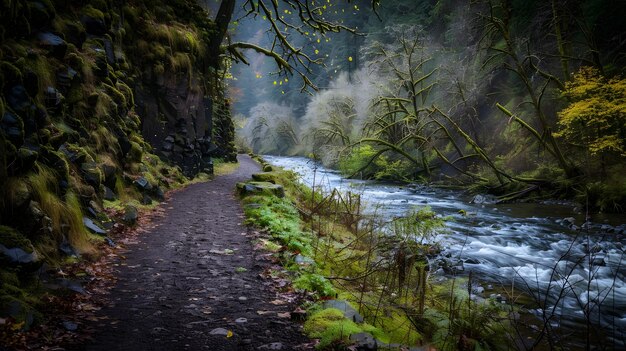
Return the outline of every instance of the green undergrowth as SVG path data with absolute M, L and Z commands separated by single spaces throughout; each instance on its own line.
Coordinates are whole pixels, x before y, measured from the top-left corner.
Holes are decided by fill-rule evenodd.
M 310 337 L 320 339 L 318 346 L 319 349 L 329 349 L 335 347 L 340 347 L 345 344 L 350 343 L 350 335 L 366 332 L 371 334 L 381 340 L 385 339 L 385 334 L 379 329 L 366 323 L 358 324 L 351 320 L 345 318 L 342 311 L 334 308 L 328 308 L 326 309 L 312 310 L 312 316 L 304 323 L 304 331 Z
M 277 243 L 288 248 L 290 251 L 305 254 L 312 252 L 311 239 L 308 235 L 302 231 L 302 224 L 298 211 L 290 200 L 272 195 L 253 195 L 243 198 L 244 210 L 247 218 L 245 222 L 266 230 Z
M 247 223 L 267 231 L 269 238 L 260 240 L 260 245 L 281 258 L 283 265 L 293 273 L 293 288 L 306 292 L 313 301 L 304 328 L 307 335 L 320 340 L 318 349 L 343 349 L 351 344 L 350 335 L 365 332 L 370 334 L 380 343 L 389 344 L 398 349 L 399 345 L 412 346 L 430 344 L 441 350 L 453 350 L 461 339 L 472 349 L 497 350 L 507 348 L 507 312 L 495 301 L 475 302 L 470 299 L 467 290 L 468 279 L 454 279 L 436 283 L 428 279 L 428 262 L 426 256 L 440 249 L 433 237 L 444 229 L 445 219 L 436 215 L 428 208 L 418 208 L 403 218 L 394 219 L 389 233 L 382 234 L 375 230 L 375 220 L 362 215 L 362 205 L 358 194 L 334 192 L 327 194 L 315 192 L 299 183 L 295 174 L 264 164 L 264 172 L 253 175 L 254 185 L 263 182 L 281 185 L 285 193 L 284 197 L 262 192 L 242 195 Z M 346 301 L 364 317 L 365 323 L 358 323 L 344 317 L 343 312 L 331 308 L 323 309 L 321 302 L 328 299 Z
M 307 292 L 315 299 L 341 298 L 354 303 L 354 294 L 345 286 L 335 285 L 325 277 L 332 275 L 333 265 L 325 262 L 324 257 L 333 248 L 339 248 L 343 243 L 354 239 L 349 230 L 339 225 L 334 226 L 332 234 L 327 235 L 328 241 L 321 240 L 313 234 L 311 227 L 316 225 L 311 218 L 302 214 L 311 210 L 306 208 L 305 202 L 310 199 L 322 200 L 322 195 L 314 192 L 296 181 L 296 177 L 294 173 L 278 169 L 265 165 L 263 173 L 253 175 L 253 179 L 283 185 L 286 195 L 283 199 L 271 194 L 256 194 L 244 196 L 243 200 L 246 217 L 246 222 L 264 230 L 270 235 L 270 239 L 264 239 L 261 245 L 270 251 L 281 255 L 285 266 L 296 273 L 293 283 L 295 288 Z M 344 317 L 341 311 L 334 309 L 322 309 L 318 303 L 309 312 L 311 316 L 305 324 L 305 330 L 310 337 L 320 339 L 319 349 L 334 349 L 350 344 L 349 338 L 351 334 L 367 332 L 373 335 L 381 342 L 416 342 L 421 336 L 408 328 L 399 328 L 393 322 L 402 314 L 389 312 L 394 318 L 379 318 L 377 322 L 391 327 L 390 331 L 364 323 L 356 323 Z M 347 257 L 351 252 L 332 252 L 335 257 Z M 405 317 L 400 323 L 410 327 L 410 323 Z M 298 263 L 296 257 L 311 260 Z M 357 263 L 348 264 L 354 267 Z M 411 336 L 406 336 L 407 330 Z
M 295 288 L 316 293 L 318 295 L 324 297 L 333 297 L 337 295 L 336 291 L 332 284 L 323 276 L 319 274 L 315 273 L 304 272 L 296 279 L 293 282 Z

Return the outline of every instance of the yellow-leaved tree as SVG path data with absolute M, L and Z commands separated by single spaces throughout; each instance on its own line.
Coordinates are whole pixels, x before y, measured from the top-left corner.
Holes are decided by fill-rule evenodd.
M 555 135 L 563 138 L 571 144 L 583 147 L 593 156 L 605 157 L 611 155 L 619 157 L 626 157 L 626 79 L 621 77 L 607 78 L 601 75 L 597 69 L 589 67 L 584 67 L 574 75 L 572 80 L 565 85 L 564 95 L 572 103 L 559 113 L 559 132 Z

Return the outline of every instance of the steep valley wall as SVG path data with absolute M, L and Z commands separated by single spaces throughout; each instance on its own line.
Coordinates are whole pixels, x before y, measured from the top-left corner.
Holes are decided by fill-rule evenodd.
M 214 25 L 207 12 L 193 1 L 99 1 L 40 0 L 35 1 L 4 1 L 0 3 L 0 268 L 0 317 L 22 323 L 20 328 L 27 329 L 38 320 L 38 298 L 32 287 L 40 286 L 33 277 L 58 268 L 69 259 L 98 257 L 96 242 L 110 241 L 106 234 L 116 223 L 133 224 L 137 218 L 137 208 L 162 199 L 166 190 L 180 186 L 200 172 L 212 173 L 212 155 L 233 157 L 232 141 L 216 143 L 212 122 L 213 110 L 224 111 L 223 91 L 216 72 L 209 68 L 208 40 Z M 120 218 L 108 218 L 105 208 L 117 209 Z

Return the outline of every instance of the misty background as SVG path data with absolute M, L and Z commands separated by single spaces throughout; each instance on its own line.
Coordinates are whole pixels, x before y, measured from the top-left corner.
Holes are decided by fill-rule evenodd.
M 330 167 L 344 169 L 347 174 L 364 166 L 357 158 L 370 158 L 371 166 L 361 174 L 371 178 L 436 179 L 461 175 L 483 180 L 502 180 L 501 175 L 526 173 L 551 178 L 561 174 L 565 166 L 551 151 L 548 138 L 536 138 L 530 129 L 520 126 L 505 110 L 525 120 L 539 135 L 558 131 L 558 113 L 569 103 L 563 96 L 564 83 L 582 66 L 595 65 L 607 76 L 619 74 L 624 66 L 624 40 L 625 24 L 619 17 L 626 5 L 612 1 L 505 1 L 417 0 L 383 1 L 377 13 L 372 12 L 368 2 L 326 1 L 325 17 L 358 30 L 358 36 L 345 32 L 325 34 L 287 32 L 292 44 L 324 64 L 311 66 L 310 79 L 320 90 L 303 92 L 301 80 L 296 76 L 279 75 L 273 60 L 251 51 L 246 52 L 248 64 L 233 64 L 229 90 L 240 150 L 264 154 L 314 156 Z M 268 21 L 239 13 L 231 31 L 231 41 L 245 41 L 270 48 L 275 37 L 268 31 Z M 296 16 L 286 8 L 280 16 Z M 401 169 L 400 174 L 392 174 L 391 169 Z M 411 92 L 410 85 L 420 88 Z

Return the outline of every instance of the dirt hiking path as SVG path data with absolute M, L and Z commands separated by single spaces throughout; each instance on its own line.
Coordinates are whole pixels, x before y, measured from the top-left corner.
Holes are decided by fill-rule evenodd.
M 240 155 L 238 171 L 206 183 L 196 184 L 174 194 L 164 205 L 164 216 L 155 221 L 155 226 L 141 235 L 138 243 L 129 247 L 119 268 L 117 285 L 111 290 L 109 297 L 110 305 L 97 313 L 101 320 L 92 326 L 95 331 L 93 342 L 80 348 L 84 350 L 283 350 L 308 349 L 307 340 L 301 333 L 301 326 L 291 321 L 284 312 L 292 311 L 295 306 L 280 303 L 271 286 L 272 282 L 261 278 L 261 274 L 271 263 L 258 257 L 264 253 L 253 250 L 250 233 L 242 223 L 244 218 L 240 203 L 234 194 L 236 182 L 248 180 L 253 172 L 259 172 L 259 165 L 247 156 Z

